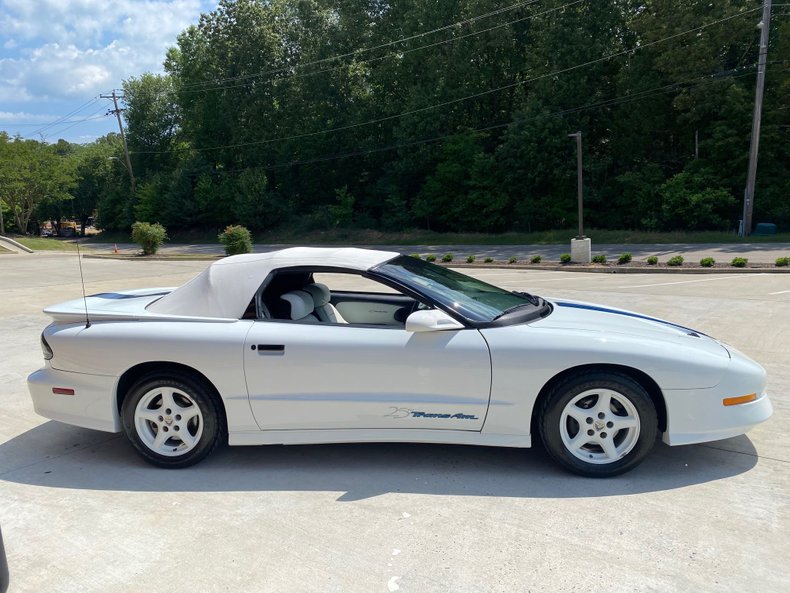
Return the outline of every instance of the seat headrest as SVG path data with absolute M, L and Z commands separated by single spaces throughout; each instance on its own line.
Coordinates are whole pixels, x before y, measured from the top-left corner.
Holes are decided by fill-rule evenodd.
M 313 297 L 315 307 L 320 307 L 326 304 L 330 301 L 330 291 L 328 287 L 321 283 L 313 283 L 303 287 L 303 290 L 309 293 Z
M 302 319 L 313 313 L 315 305 L 312 296 L 308 293 L 301 290 L 284 293 L 280 298 L 290 304 L 290 319 L 295 320 Z

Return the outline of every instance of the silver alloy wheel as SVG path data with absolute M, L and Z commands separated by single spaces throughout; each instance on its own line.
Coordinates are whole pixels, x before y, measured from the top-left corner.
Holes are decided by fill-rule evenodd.
M 640 419 L 636 408 L 629 398 L 619 392 L 609 389 L 592 389 L 583 392 L 571 399 L 562 411 L 560 418 L 560 434 L 563 444 L 570 453 L 579 459 L 591 464 L 609 464 L 621 459 L 631 451 L 638 441 L 640 430 Z
M 160 455 L 172 457 L 183 455 L 195 448 L 202 436 L 204 423 L 200 408 L 190 394 L 175 388 L 164 386 L 147 391 L 138 401 L 134 414 L 134 423 L 137 434 L 142 442 L 152 451 Z

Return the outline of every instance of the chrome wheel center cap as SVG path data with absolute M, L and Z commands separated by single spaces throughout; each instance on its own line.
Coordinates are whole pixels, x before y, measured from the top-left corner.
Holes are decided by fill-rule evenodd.
M 599 431 L 603 429 L 605 425 L 603 421 L 597 420 L 594 425 L 596 430 L 600 430 Z
M 173 421 L 173 420 L 172 416 L 165 416 L 164 420 L 167 425 L 172 425 Z

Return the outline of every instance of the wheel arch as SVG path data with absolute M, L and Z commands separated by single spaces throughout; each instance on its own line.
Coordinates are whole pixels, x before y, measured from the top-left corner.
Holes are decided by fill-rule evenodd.
M 120 415 L 123 401 L 131 388 L 142 378 L 146 376 L 165 375 L 179 375 L 198 380 L 206 386 L 218 405 L 222 415 L 222 421 L 227 427 L 227 414 L 224 402 L 216 387 L 203 373 L 192 367 L 179 363 L 167 361 L 152 361 L 138 364 L 126 370 L 119 379 L 116 390 L 116 409 Z
M 572 375 L 589 372 L 613 372 L 625 375 L 635 381 L 646 390 L 652 401 L 655 408 L 658 420 L 658 427 L 661 432 L 667 431 L 667 414 L 666 405 L 662 391 L 653 378 L 643 371 L 626 365 L 608 364 L 592 364 L 575 366 L 564 370 L 555 375 L 543 386 L 538 395 L 533 406 L 531 420 L 531 434 L 537 434 L 538 413 L 544 400 L 556 384 Z

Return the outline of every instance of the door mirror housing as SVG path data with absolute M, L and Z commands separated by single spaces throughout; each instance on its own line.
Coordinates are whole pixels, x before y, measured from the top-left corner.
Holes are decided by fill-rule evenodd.
M 431 309 L 429 310 L 422 310 L 411 313 L 406 320 L 405 325 L 406 330 L 414 333 L 425 332 L 464 329 L 465 326 L 454 319 L 444 312 L 438 309 Z

